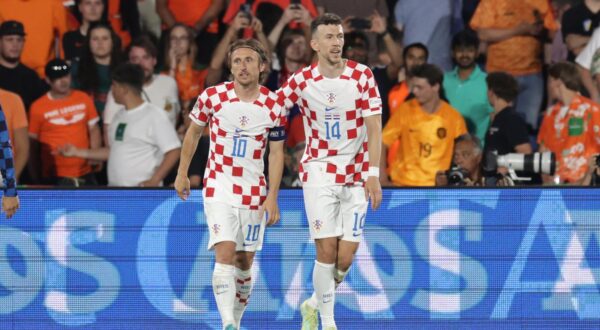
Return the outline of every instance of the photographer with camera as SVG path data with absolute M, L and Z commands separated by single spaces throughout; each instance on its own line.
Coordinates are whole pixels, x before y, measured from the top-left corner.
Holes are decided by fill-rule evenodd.
M 468 133 L 455 138 L 452 164 L 450 169 L 446 171 L 439 171 L 436 173 L 435 186 L 485 186 L 485 179 L 483 173 L 483 151 L 480 140 L 475 135 Z M 514 185 L 510 178 L 500 175 L 495 184 L 497 186 L 510 186 Z

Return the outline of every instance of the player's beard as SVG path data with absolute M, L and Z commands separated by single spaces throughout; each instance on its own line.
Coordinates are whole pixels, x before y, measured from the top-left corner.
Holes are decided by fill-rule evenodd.
M 7 62 L 11 64 L 15 64 L 19 62 L 20 61 L 20 57 L 12 57 L 5 55 L 7 54 L 2 54 L 2 58 Z

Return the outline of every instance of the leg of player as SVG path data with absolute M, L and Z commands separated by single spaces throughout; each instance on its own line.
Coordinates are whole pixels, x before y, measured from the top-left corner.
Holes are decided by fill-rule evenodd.
M 254 252 L 238 251 L 236 255 L 235 277 L 236 293 L 234 308 L 234 316 L 238 330 L 240 328 L 241 320 L 249 300 L 253 286 L 252 277 L 251 277 Z
M 318 302 L 318 309 L 320 313 L 322 328 L 326 330 L 332 329 L 336 329 L 334 317 L 335 291 L 334 269 L 337 256 L 338 241 L 337 237 L 330 237 L 315 240 L 317 256 L 313 272 L 313 285 Z
M 234 315 L 234 305 L 236 294 L 235 287 L 236 287 L 234 274 L 235 270 L 234 263 L 236 243 L 232 241 L 222 241 L 214 245 L 216 262 L 214 268 L 212 280 L 213 291 L 215 299 L 223 324 L 223 329 L 230 330 L 237 330 Z

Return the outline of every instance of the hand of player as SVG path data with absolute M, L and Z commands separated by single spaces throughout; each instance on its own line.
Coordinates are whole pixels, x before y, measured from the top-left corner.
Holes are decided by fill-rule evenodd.
M 15 214 L 19 207 L 19 200 L 18 196 L 11 197 L 3 196 L 2 199 L 2 211 L 6 214 L 6 218 L 9 219 Z
M 366 200 L 370 199 L 371 205 L 373 210 L 376 210 L 379 206 L 381 202 L 382 198 L 382 191 L 380 183 L 379 178 L 375 176 L 369 176 L 366 182 L 364 187 Z
M 178 174 L 175 180 L 174 186 L 178 196 L 183 200 L 185 201 L 189 197 L 190 191 L 190 181 L 188 177 L 189 176 L 180 175 Z
M 265 202 L 261 205 L 260 210 L 260 215 L 261 219 L 265 211 L 267 215 L 266 221 L 268 226 L 276 224 L 280 219 L 280 215 L 278 206 L 277 201 L 277 196 L 273 194 L 268 194 Z

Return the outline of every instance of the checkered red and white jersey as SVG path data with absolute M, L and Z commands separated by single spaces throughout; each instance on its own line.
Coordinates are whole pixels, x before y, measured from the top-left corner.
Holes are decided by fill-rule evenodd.
M 285 114 L 276 94 L 261 85 L 259 97 L 253 103 L 243 102 L 236 95 L 233 82 L 227 82 L 207 88 L 199 97 L 189 117 L 196 123 L 203 126 L 209 123 L 210 133 L 210 151 L 204 178 L 203 196 L 206 200 L 219 201 L 237 207 L 251 209 L 258 209 L 266 197 L 267 184 L 263 173 L 264 167 L 263 157 L 269 136 L 278 131 L 282 132 L 286 119 Z
M 381 98 L 372 72 L 367 66 L 348 60 L 341 76 L 331 79 L 320 74 L 316 63 L 298 71 L 277 91 L 281 101 L 288 108 L 298 103 L 303 118 L 306 141 L 306 148 L 300 164 L 300 177 L 304 186 L 353 185 L 363 185 L 367 178 L 369 165 L 367 133 L 364 117 L 381 114 Z

